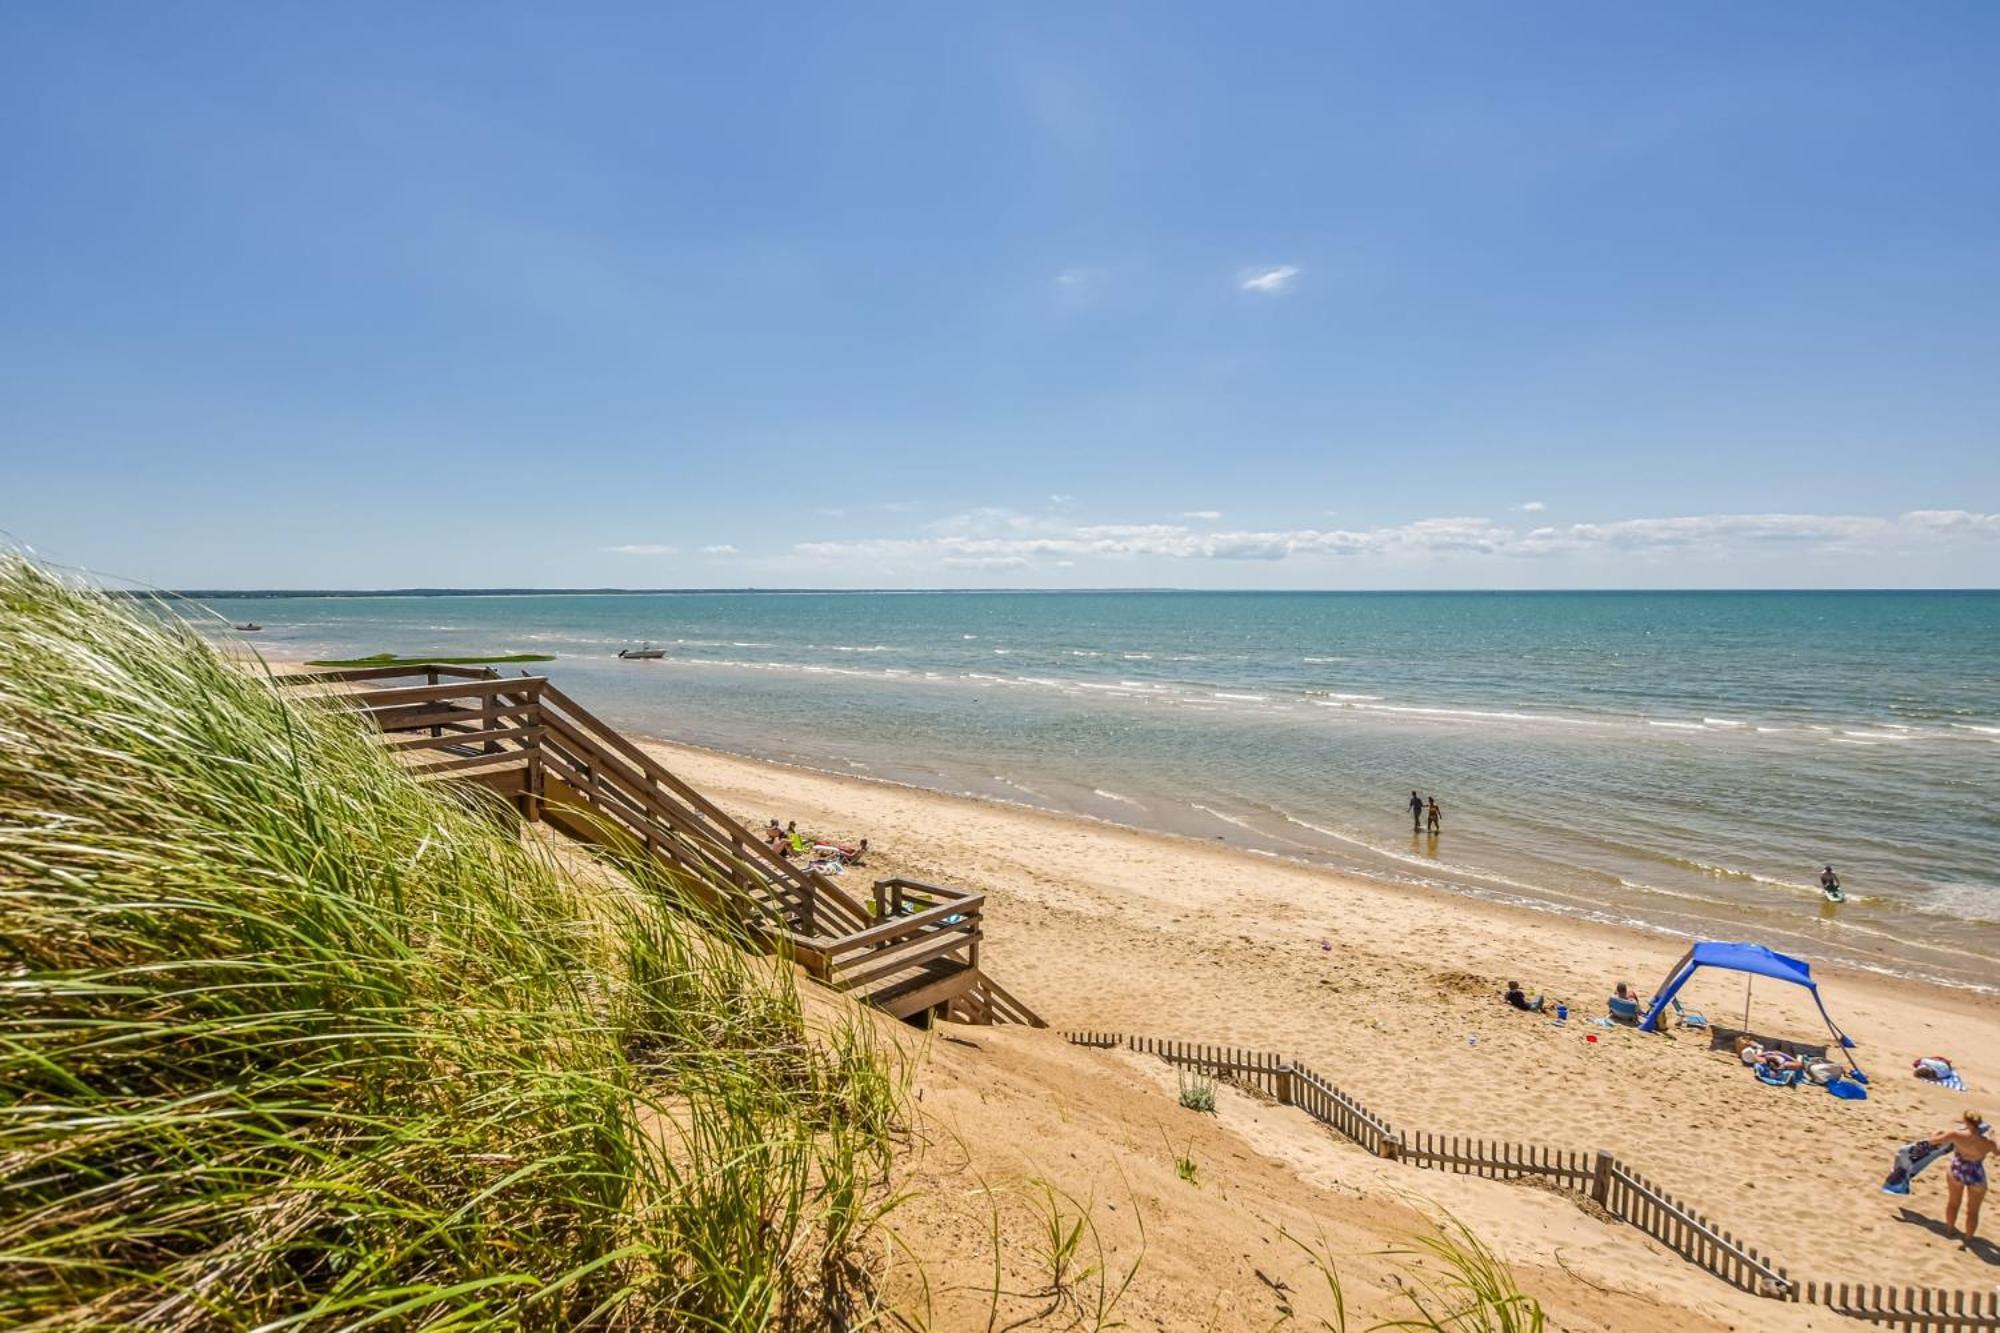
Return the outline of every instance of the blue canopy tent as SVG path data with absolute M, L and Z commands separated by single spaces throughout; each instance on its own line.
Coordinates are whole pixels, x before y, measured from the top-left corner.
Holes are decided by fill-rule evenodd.
M 1657 992 L 1639 1026 L 1644 1031 L 1657 1031 L 1662 1014 L 1678 992 L 1699 968 L 1712 967 L 1769 977 L 1805 987 L 1811 992 L 1822 1017 L 1841 1050 L 1851 1050 L 1855 1044 L 1834 1023 L 1827 1011 L 1807 963 L 1755 943 L 1697 942 L 1674 968 Z

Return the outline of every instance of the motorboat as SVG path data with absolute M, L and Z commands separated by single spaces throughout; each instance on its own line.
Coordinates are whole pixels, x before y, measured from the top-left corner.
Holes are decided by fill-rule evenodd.
M 622 660 L 655 660 L 662 659 L 665 655 L 665 649 L 654 647 L 651 643 L 647 643 L 638 648 L 631 648 L 621 649 L 616 656 Z

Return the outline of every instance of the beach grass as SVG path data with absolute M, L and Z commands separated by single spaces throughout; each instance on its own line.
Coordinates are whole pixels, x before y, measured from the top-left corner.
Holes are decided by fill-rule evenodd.
M 552 661 L 557 659 L 551 654 L 526 653 L 468 656 L 422 656 L 398 655 L 385 652 L 368 656 L 336 659 L 310 660 L 307 665 L 323 668 L 343 668 L 347 669 L 407 665 L 489 665 Z
M 296 706 L 157 605 L 77 587 L 14 555 L 0 559 L 0 1137 L 0 1326 L 61 1329 L 534 1328 L 821 1328 L 867 1307 L 869 1274 L 857 1258 L 875 1221 L 902 1091 L 871 1028 L 855 1018 L 809 1026 L 783 961 L 745 955 L 686 914 L 692 896 L 664 877 L 590 873 L 521 839 L 500 807 L 417 784 L 346 718 Z

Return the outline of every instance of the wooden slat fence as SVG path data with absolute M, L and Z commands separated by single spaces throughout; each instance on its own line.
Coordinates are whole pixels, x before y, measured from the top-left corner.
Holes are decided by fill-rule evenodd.
M 1783 1267 L 1606 1152 L 1585 1153 L 1539 1145 L 1399 1131 L 1310 1068 L 1266 1052 L 1099 1031 L 1069 1031 L 1062 1034 L 1071 1044 L 1098 1049 L 1123 1048 L 1156 1056 L 1173 1065 L 1256 1086 L 1314 1118 L 1375 1155 L 1422 1167 L 1503 1180 L 1541 1178 L 1591 1198 L 1610 1214 L 1739 1289 L 1780 1300 L 1824 1306 L 1837 1314 L 1918 1333 L 2000 1333 L 2000 1292 L 1792 1281 Z
M 1884 1286 L 1877 1284 L 1807 1282 L 1799 1298 L 1806 1303 L 1824 1306 L 1835 1313 L 1923 1333 L 1984 1333 L 2000 1329 L 2000 1290 L 1972 1294 L 1962 1290 Z

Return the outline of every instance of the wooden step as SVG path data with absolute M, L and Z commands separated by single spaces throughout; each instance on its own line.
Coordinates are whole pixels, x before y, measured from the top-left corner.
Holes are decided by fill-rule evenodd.
M 909 975 L 891 980 L 887 985 L 857 997 L 897 1018 L 905 1018 L 962 996 L 977 986 L 980 976 L 978 969 L 957 963 L 939 962 L 913 969 Z

